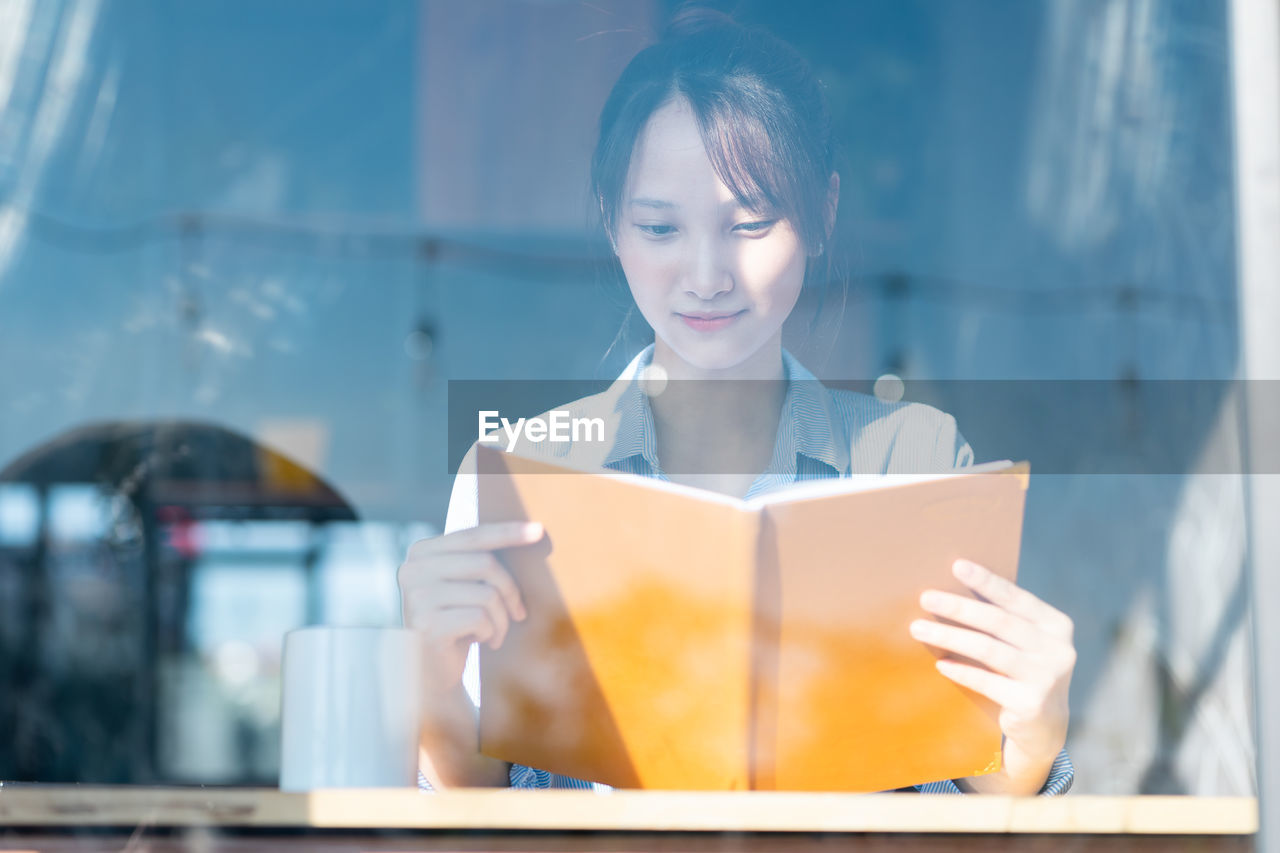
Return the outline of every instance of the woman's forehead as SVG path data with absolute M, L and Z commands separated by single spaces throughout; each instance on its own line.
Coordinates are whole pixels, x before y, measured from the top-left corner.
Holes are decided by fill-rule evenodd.
M 629 168 L 626 194 L 628 203 L 639 202 L 655 207 L 661 206 L 650 202 L 667 202 L 676 206 L 697 202 L 721 204 L 736 201 L 732 192 L 717 175 L 705 148 L 697 119 L 685 99 L 673 99 L 654 112 L 637 141 Z

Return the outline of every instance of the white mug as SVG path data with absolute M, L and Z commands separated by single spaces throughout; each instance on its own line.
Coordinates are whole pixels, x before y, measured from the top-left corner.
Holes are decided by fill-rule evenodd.
M 285 635 L 282 666 L 281 751 L 280 789 L 287 791 L 304 791 L 322 788 L 417 787 L 422 649 L 418 632 L 409 629 L 316 626 L 292 631 Z

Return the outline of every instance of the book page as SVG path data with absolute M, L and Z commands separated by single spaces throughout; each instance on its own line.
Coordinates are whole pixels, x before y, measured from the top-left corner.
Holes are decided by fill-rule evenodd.
M 548 535 L 537 545 L 505 550 L 500 557 L 516 578 L 530 617 L 513 625 L 501 650 L 481 649 L 482 693 L 480 731 L 482 752 L 494 757 L 618 787 L 728 790 L 748 787 L 748 721 L 753 575 L 758 516 L 733 505 L 666 490 L 637 488 L 636 479 L 565 472 L 563 468 L 482 447 L 478 449 L 480 521 L 536 520 L 544 524 Z
M 992 473 L 945 477 L 907 487 L 782 502 L 765 507 L 762 539 L 755 714 L 755 785 L 763 789 L 877 791 L 998 770 L 1001 739 L 994 704 L 946 679 L 933 667 L 939 653 L 911 637 L 907 626 L 914 618 L 931 618 L 917 603 L 926 587 L 969 594 L 950 572 L 955 558 L 973 559 L 1012 581 L 1016 576 L 1027 469 L 1020 464 L 1017 475 Z

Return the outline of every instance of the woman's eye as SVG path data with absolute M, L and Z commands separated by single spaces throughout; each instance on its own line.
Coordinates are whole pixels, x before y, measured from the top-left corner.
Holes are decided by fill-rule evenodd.
M 675 227 L 667 224 L 637 224 L 637 227 L 643 232 L 651 236 L 658 237 L 667 236 L 675 232 Z
M 774 225 L 778 221 L 775 219 L 767 219 L 741 223 L 735 226 L 735 229 L 746 233 L 753 234 L 760 233 L 766 231 Z

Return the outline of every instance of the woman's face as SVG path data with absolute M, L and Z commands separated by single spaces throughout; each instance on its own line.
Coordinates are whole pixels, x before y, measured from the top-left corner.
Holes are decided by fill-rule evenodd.
M 797 302 L 805 272 L 806 254 L 801 240 L 789 223 L 772 212 L 745 210 L 717 175 L 704 148 L 696 120 L 686 101 L 677 98 L 655 111 L 636 144 L 616 222 L 616 251 L 638 308 L 655 331 L 660 357 L 669 362 L 673 355 L 695 374 L 725 371 L 764 373 L 779 370 L 782 324 Z

